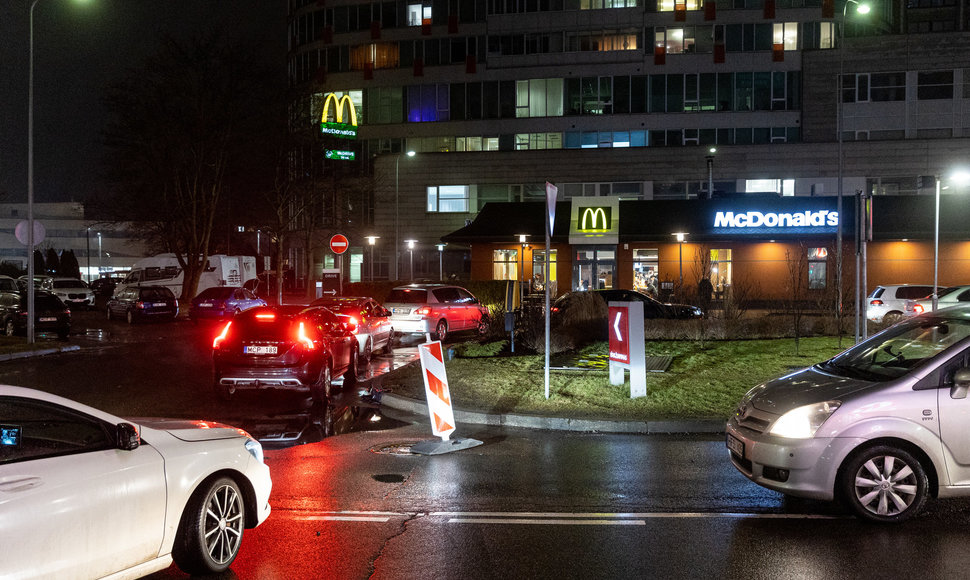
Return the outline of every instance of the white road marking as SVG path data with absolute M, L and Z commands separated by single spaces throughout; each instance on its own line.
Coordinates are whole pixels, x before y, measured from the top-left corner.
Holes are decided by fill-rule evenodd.
M 447 523 L 465 524 L 554 525 L 646 525 L 646 520 L 657 519 L 717 519 L 722 518 L 745 519 L 844 519 L 850 516 L 807 514 L 714 512 L 668 512 L 614 513 L 526 512 L 397 512 L 363 511 L 307 512 L 299 510 L 280 510 L 272 512 L 274 517 L 304 521 L 387 522 L 394 518 L 434 517 L 445 518 Z

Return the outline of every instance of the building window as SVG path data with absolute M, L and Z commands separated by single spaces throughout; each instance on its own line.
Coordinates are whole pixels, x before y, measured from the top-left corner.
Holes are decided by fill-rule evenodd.
M 953 70 L 947 71 L 925 72 L 918 72 L 918 81 L 917 96 L 918 100 L 928 100 L 953 99 Z
M 827 249 L 823 247 L 821 248 L 807 248 L 808 258 L 808 285 L 809 289 L 823 289 L 826 287 L 827 271 Z
M 369 64 L 372 69 L 380 69 L 397 68 L 399 65 L 399 44 L 387 42 L 385 43 L 374 43 L 350 48 L 350 70 L 365 70 Z
M 432 84 L 430 85 L 413 85 L 407 87 L 408 122 L 427 122 L 446 121 L 450 120 L 449 107 L 450 102 L 449 95 L 449 84 Z
M 659 12 L 671 12 L 677 9 L 682 10 L 699 10 L 702 4 L 701 0 L 661 0 L 657 3 Z
M 427 211 L 433 213 L 459 213 L 468 212 L 469 204 L 469 186 L 433 186 L 427 188 Z
M 798 49 L 798 23 L 790 22 L 786 23 L 774 23 L 773 28 L 773 45 L 783 45 L 783 50 L 792 51 Z
M 721 298 L 722 294 L 732 283 L 732 249 L 711 249 L 711 270 L 710 279 L 717 298 Z
M 634 249 L 633 254 L 634 284 L 633 289 L 656 298 L 658 295 L 659 249 Z
M 515 134 L 515 146 L 516 150 L 560 149 L 562 148 L 562 133 L 527 133 L 525 134 Z
M 619 8 L 630 8 L 637 7 L 638 3 L 637 0 L 581 0 L 580 5 L 580 10 Z
M 545 251 L 537 249 L 533 251 L 532 275 L 531 288 L 534 291 L 544 291 L 545 287 L 545 281 L 548 279 L 550 286 L 550 296 L 556 296 L 557 292 L 557 250 L 550 250 L 548 269 L 548 276 L 544 276 L 545 256 Z
M 423 24 L 431 24 L 432 14 L 432 9 L 430 5 L 425 6 L 420 3 L 412 3 L 408 5 L 408 26 L 420 26 Z
M 531 79 L 516 81 L 516 118 L 559 116 L 563 116 L 563 79 Z
M 655 46 L 664 47 L 666 54 L 693 53 L 695 46 L 695 31 L 694 27 L 688 27 L 684 28 L 659 28 L 655 30 Z
M 493 250 L 493 280 L 514 280 L 518 279 L 517 265 L 518 255 L 518 250 Z

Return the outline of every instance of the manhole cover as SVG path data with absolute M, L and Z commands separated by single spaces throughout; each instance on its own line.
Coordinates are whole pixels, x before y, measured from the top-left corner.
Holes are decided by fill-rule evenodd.
M 387 483 L 403 483 L 405 480 L 405 476 L 400 474 L 378 474 L 371 477 L 378 482 Z
M 399 455 L 412 455 L 411 448 L 416 442 L 398 442 L 396 443 L 391 443 L 373 447 L 370 450 L 375 453 Z

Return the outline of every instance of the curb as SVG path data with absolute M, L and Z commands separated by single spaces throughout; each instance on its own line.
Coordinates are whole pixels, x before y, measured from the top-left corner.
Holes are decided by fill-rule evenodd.
M 724 433 L 725 422 L 709 420 L 635 421 L 621 421 L 590 419 L 576 419 L 557 417 L 516 414 L 497 414 L 457 409 L 453 410 L 457 422 L 474 424 L 567 431 L 640 434 L 705 433 Z M 381 405 L 398 410 L 423 415 L 427 413 L 427 407 L 424 402 L 383 392 L 380 401 Z
M 63 347 L 25 351 L 18 352 L 0 355 L 0 362 L 14 360 L 29 358 L 53 354 L 80 350 L 80 346 L 76 345 L 71 345 Z

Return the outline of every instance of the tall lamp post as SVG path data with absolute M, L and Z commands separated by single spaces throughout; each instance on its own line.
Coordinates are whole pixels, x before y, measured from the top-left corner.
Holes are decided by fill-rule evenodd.
M 935 205 L 934 228 L 934 271 L 932 301 L 932 308 L 934 312 L 937 308 L 938 304 L 938 282 L 939 260 L 939 237 L 940 209 L 941 175 L 935 175 Z M 957 170 L 949 177 L 955 184 L 964 185 L 970 183 L 970 172 L 963 170 Z
M 437 243 L 436 246 L 439 252 L 439 280 L 444 282 L 443 271 L 443 251 L 447 244 L 445 243 Z
M 843 101 L 844 53 L 845 23 L 849 4 L 856 4 L 856 12 L 863 15 L 869 13 L 870 7 L 855 0 L 845 0 L 839 27 L 839 74 L 836 85 L 837 93 L 837 118 L 838 166 L 837 212 L 838 216 L 836 250 L 836 276 L 837 296 L 836 315 L 841 330 L 841 318 L 843 307 L 842 269 L 843 265 L 843 184 L 844 161 L 843 148 Z M 854 307 L 858 310 L 861 306 L 857 303 Z M 858 278 L 855 283 L 858 287 Z
M 410 262 L 410 281 L 414 283 L 413 255 L 413 250 L 417 241 L 413 239 L 409 239 L 404 241 L 408 246 Z
M 673 234 L 679 244 L 679 277 L 680 285 L 682 288 L 683 282 L 683 244 L 688 234 L 685 232 L 677 232 Z
M 712 200 L 713 196 L 713 177 L 714 155 L 717 151 L 716 147 L 710 147 L 708 155 L 706 156 L 706 160 L 708 172 L 708 187 L 707 198 Z
M 376 244 L 376 240 L 379 239 L 379 236 L 366 236 L 367 241 L 370 248 L 370 280 L 374 282 L 374 247 Z
M 399 266 L 400 258 L 399 254 L 400 240 L 400 226 L 399 187 L 399 172 L 401 155 L 397 155 L 395 163 L 395 225 L 394 254 L 395 258 L 394 273 L 394 278 L 399 280 Z M 415 156 L 415 151 L 407 151 L 406 156 L 411 157 Z

